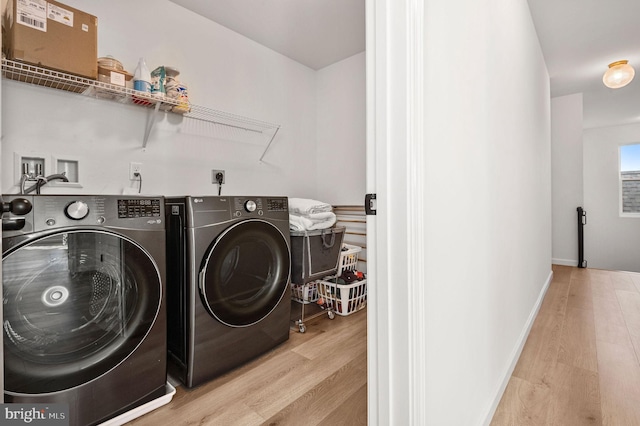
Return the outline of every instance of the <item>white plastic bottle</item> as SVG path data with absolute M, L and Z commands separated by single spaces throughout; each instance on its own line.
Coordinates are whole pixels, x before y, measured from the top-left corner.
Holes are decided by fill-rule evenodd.
M 149 70 L 143 57 L 141 57 L 137 66 L 134 73 L 134 90 L 143 92 L 147 93 L 151 93 L 151 75 Z

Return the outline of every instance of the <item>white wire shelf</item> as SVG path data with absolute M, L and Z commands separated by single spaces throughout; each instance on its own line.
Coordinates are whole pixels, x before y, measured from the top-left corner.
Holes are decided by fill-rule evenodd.
M 166 97 L 159 98 L 141 93 L 125 87 L 73 75 L 2 58 L 2 77 L 22 82 L 114 101 L 125 104 L 131 104 L 145 108 L 183 116 L 187 118 L 212 124 L 207 131 L 214 132 L 213 136 L 217 136 L 222 125 L 227 130 L 223 136 L 235 139 L 257 139 L 266 146 L 260 158 L 261 162 L 279 130 L 280 125 L 200 106 L 190 103 L 186 106 L 177 99 Z M 143 149 L 147 144 L 148 138 L 156 118 L 156 113 L 148 121 L 143 142 Z M 175 107 L 187 109 L 186 113 L 171 111 Z

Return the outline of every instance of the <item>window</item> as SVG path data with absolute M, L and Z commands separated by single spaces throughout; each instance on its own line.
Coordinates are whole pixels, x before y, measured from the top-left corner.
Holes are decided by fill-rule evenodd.
M 620 162 L 621 214 L 627 216 L 640 216 L 640 144 L 633 144 L 620 146 Z

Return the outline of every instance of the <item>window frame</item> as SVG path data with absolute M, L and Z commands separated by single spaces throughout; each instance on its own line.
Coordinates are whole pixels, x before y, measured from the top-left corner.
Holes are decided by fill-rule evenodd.
M 623 179 L 622 172 L 623 174 L 622 165 L 622 153 L 623 147 L 634 145 L 638 145 L 640 148 L 640 142 L 630 142 L 632 143 L 620 144 L 618 147 L 618 166 L 617 170 L 618 174 L 618 187 L 619 191 L 618 198 L 618 204 L 619 216 L 623 218 L 640 218 L 640 206 L 638 211 L 634 212 L 624 212 L 624 200 L 623 196 L 624 194 L 623 185 L 624 181 L 634 180 L 640 181 L 640 177 L 631 179 Z

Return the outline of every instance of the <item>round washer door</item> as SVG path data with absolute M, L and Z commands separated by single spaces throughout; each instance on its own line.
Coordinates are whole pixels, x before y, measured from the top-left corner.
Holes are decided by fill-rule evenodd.
M 269 315 L 289 289 L 290 254 L 288 242 L 280 230 L 271 223 L 261 220 L 248 220 L 237 223 L 228 228 L 217 237 L 205 255 L 200 272 L 200 288 L 202 301 L 210 314 L 224 324 L 234 327 L 243 327 L 257 323 Z
M 101 376 L 123 362 L 145 338 L 152 326 L 159 311 L 162 293 L 161 278 L 156 265 L 147 252 L 134 242 L 117 234 L 88 230 L 52 234 L 27 243 L 2 258 L 4 303 L 3 310 L 4 324 L 5 390 L 13 394 L 44 394 L 72 388 Z

